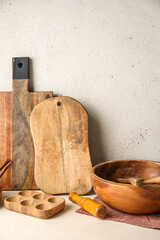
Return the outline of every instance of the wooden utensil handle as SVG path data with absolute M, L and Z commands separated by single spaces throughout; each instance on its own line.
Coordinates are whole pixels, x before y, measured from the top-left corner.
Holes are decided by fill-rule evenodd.
M 131 177 L 133 178 L 125 178 L 127 179 L 123 178 L 125 179 L 121 178 L 117 178 L 117 181 L 121 183 L 131 183 L 133 186 L 140 187 L 143 185 L 143 179 L 139 178 L 135 178 Z
M 117 182 L 122 183 L 130 183 L 129 178 L 117 178 Z
M 0 174 L 0 179 L 3 175 L 11 165 L 11 160 L 7 159 L 3 166 L 0 168 L 0 171 L 3 170 Z
M 156 177 L 148 179 L 143 181 L 144 184 L 149 183 L 154 183 L 152 184 L 156 183 L 160 183 L 160 176 L 158 177 Z
M 83 209 L 93 215 L 99 218 L 104 218 L 106 215 L 106 209 L 103 205 L 96 202 L 88 198 L 85 198 L 80 196 L 74 192 L 71 192 L 69 195 L 69 200 L 74 202 L 78 204 Z

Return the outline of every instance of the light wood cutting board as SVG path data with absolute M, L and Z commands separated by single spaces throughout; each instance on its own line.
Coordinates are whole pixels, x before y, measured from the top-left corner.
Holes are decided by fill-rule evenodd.
M 52 92 L 28 92 L 29 74 L 29 60 L 28 56 L 23 58 L 13 58 L 13 73 L 12 88 L 12 92 L 0 92 L 0 165 L 1 167 L 8 158 L 12 161 L 12 167 L 7 170 L 7 171 L 0 180 L 0 184 L 3 190 L 20 189 L 38 189 L 34 180 L 34 151 L 29 122 L 31 113 L 34 107 L 39 103 L 45 99 L 53 96 Z
M 45 192 L 50 194 L 69 193 L 73 191 L 79 194 L 86 194 L 91 190 L 92 186 L 90 177 L 91 163 L 88 142 L 88 116 L 86 111 L 82 105 L 77 101 L 69 97 L 56 97 L 45 100 L 36 106 L 32 112 L 30 121 L 35 150 L 35 180 L 38 187 Z

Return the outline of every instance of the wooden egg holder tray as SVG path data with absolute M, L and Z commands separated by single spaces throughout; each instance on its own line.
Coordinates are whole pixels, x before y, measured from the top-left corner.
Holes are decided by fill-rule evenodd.
M 14 211 L 32 216 L 39 218 L 49 218 L 62 210 L 65 206 L 65 202 L 64 198 L 51 195 L 43 193 L 28 190 L 26 191 L 22 191 L 6 198 L 4 200 L 4 206 L 8 209 Z

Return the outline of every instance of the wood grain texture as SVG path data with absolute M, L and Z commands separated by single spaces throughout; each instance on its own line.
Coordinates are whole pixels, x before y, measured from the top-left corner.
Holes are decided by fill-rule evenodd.
M 2 187 L 0 185 L 0 202 L 2 198 Z
M 12 115 L 11 106 L 11 92 L 1 92 L 0 95 L 0 167 L 2 166 L 7 159 L 10 159 L 11 161 L 11 138 L 12 130 L 11 113 Z M 12 189 L 12 168 L 10 167 L 7 171 L 0 179 L 0 185 L 7 190 L 10 189 Z
M 37 189 L 34 179 L 34 152 L 32 139 L 30 129 L 30 116 L 33 109 L 38 103 L 49 97 L 53 96 L 53 92 L 31 92 L 33 93 L 28 92 L 28 85 L 29 79 L 22 79 L 15 80 L 14 78 L 12 89 L 12 189 Z
M 29 74 L 30 73 L 29 66 L 29 57 L 19 57 L 12 59 L 13 80 L 12 81 L 12 92 L 0 92 L 0 167 L 4 164 L 7 159 L 12 160 L 12 167 L 7 170 L 0 180 L 0 184 L 3 190 L 30 189 L 38 189 L 34 179 L 34 150 L 32 138 L 30 128 L 30 116 L 33 109 L 36 105 L 45 99 L 53 96 L 53 92 L 28 92 Z
M 126 184 L 117 182 L 117 178 L 140 178 L 145 180 L 151 178 L 155 177 L 160 175 L 160 162 L 146 160 L 118 160 L 116 161 L 111 161 L 100 164 L 94 167 L 91 174 L 92 181 L 93 187 L 97 195 L 105 202 L 113 208 L 123 212 L 134 214 L 147 214 L 156 212 L 160 212 L 160 186 L 156 184 L 152 184 L 140 187 L 137 187 L 130 184 Z
M 107 213 L 106 209 L 102 204 L 98 203 L 95 201 L 88 198 L 82 197 L 75 193 L 76 192 L 71 192 L 69 195 L 69 200 L 76 203 L 83 209 L 94 216 L 103 219 L 101 218 L 105 218 Z
M 31 128 L 35 149 L 35 179 L 38 187 L 45 192 L 53 194 L 63 193 L 67 193 L 74 191 L 80 194 L 84 194 L 90 191 L 92 187 L 90 177 L 91 163 L 88 142 L 88 116 L 82 105 L 74 99 L 67 97 L 54 97 L 46 100 L 37 105 L 34 109 L 31 115 Z
M 141 178 L 117 178 L 117 181 L 121 183 L 129 183 L 135 186 L 140 187 L 145 186 L 149 184 L 160 184 L 160 176 L 152 178 L 150 178 L 145 180 Z
M 43 218 L 44 219 L 52 217 L 54 215 L 64 209 L 65 205 L 65 201 L 64 198 L 60 197 L 56 197 L 51 195 L 46 194 L 32 191 L 24 191 L 17 193 L 6 198 L 5 198 L 4 202 L 4 206 L 8 209 L 14 211 L 24 214 L 32 216 L 39 218 Z

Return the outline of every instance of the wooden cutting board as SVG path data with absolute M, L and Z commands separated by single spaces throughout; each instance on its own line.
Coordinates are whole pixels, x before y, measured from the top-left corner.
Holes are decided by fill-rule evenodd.
M 36 106 L 32 112 L 30 121 L 35 150 L 35 180 L 38 187 L 45 192 L 50 194 L 69 193 L 73 191 L 79 194 L 86 194 L 91 190 L 92 186 L 90 177 L 91 163 L 88 142 L 88 116 L 86 111 L 82 105 L 77 101 L 69 97 L 56 97 L 45 100 Z
M 34 179 L 34 151 L 29 122 L 31 113 L 34 107 L 39 103 L 45 99 L 53 96 L 52 92 L 28 92 L 29 74 L 29 58 L 27 57 L 25 58 L 13 58 L 13 71 L 12 92 L 1 92 L 0 95 L 0 167 L 9 158 L 12 162 L 12 167 L 7 170 L 7 171 L 0 180 L 0 184 L 3 190 L 20 189 L 37 189 Z

